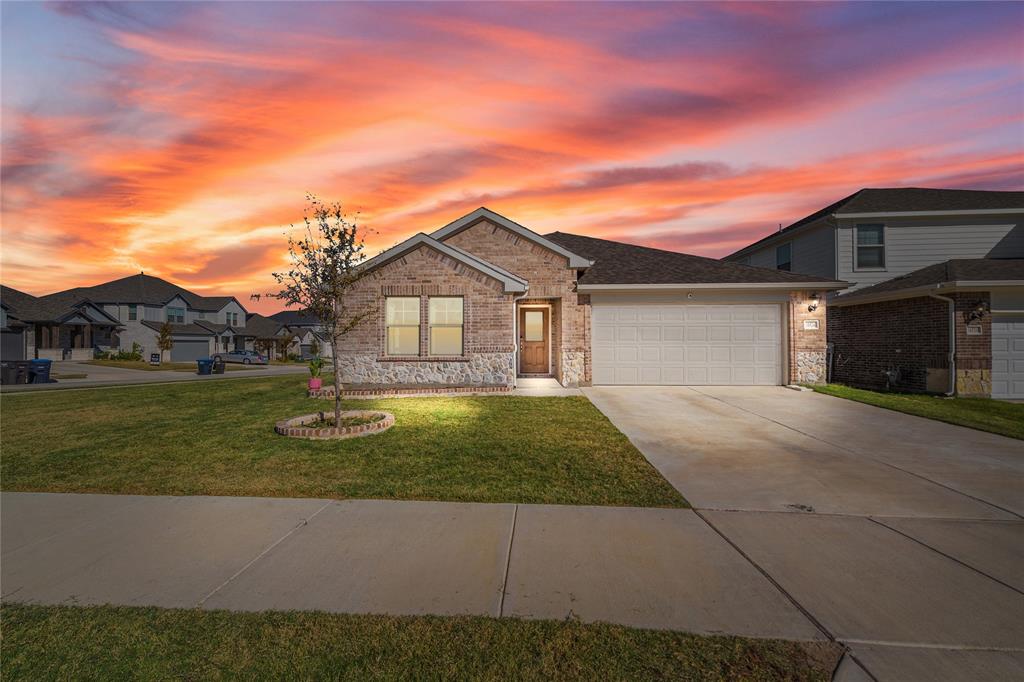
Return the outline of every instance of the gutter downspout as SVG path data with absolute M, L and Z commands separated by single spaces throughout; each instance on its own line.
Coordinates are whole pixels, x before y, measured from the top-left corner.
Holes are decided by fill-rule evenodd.
M 513 339 L 514 343 L 513 362 L 513 389 L 517 386 L 518 371 L 517 366 L 519 349 L 518 330 L 518 314 L 517 303 L 529 295 L 529 288 L 527 284 L 527 290 L 520 295 L 512 297 L 513 317 Z
M 956 389 L 956 363 L 955 359 L 956 347 L 955 335 L 956 331 L 955 312 L 955 303 L 954 299 L 934 293 L 930 293 L 928 297 L 947 302 L 949 311 L 949 370 L 950 374 L 949 383 L 949 389 L 944 395 L 951 396 L 955 395 Z

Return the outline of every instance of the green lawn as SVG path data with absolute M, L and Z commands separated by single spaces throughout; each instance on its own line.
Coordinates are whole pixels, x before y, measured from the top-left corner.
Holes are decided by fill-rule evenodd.
M 36 606 L 9 604 L 2 607 L 4 676 L 6 680 L 71 679 L 109 680 L 292 679 L 373 680 L 412 679 L 539 680 L 828 680 L 841 650 L 833 643 L 802 643 L 641 630 L 602 624 L 583 624 L 573 621 L 530 621 L 476 617 L 396 617 L 289 612 L 249 613 L 116 607 Z
M 1024 405 L 983 398 L 949 398 L 922 394 L 888 393 L 863 390 L 837 384 L 811 386 L 815 391 L 897 411 L 1024 440 Z
M 396 425 L 384 434 L 341 441 L 310 441 L 275 435 L 274 421 L 331 408 L 332 402 L 305 398 L 306 376 L 279 377 L 4 395 L 0 419 L 3 453 L 0 470 L 4 490 L 138 494 L 223 495 L 397 499 L 683 507 L 685 501 L 602 414 L 585 397 L 490 397 L 416 398 L 346 401 L 348 409 L 382 409 L 396 414 Z

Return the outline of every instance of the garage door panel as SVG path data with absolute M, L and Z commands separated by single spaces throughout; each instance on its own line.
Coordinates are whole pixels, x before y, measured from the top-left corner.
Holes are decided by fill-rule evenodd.
M 750 326 L 739 326 L 733 328 L 732 341 L 739 341 L 748 342 L 754 340 L 756 331 L 754 327 Z
M 676 349 L 672 349 L 674 352 L 678 350 L 683 356 L 687 364 L 705 364 L 708 360 L 708 348 L 703 346 L 689 346 L 684 348 Z
M 708 361 L 711 363 L 727 363 L 731 361 L 731 348 L 722 346 L 713 346 L 708 349 Z
M 732 329 L 727 326 L 712 326 L 709 330 L 708 339 L 713 342 L 726 342 L 731 340 L 731 335 Z
M 777 305 L 729 305 L 709 306 L 685 304 L 667 305 L 604 306 L 596 304 L 593 313 L 593 376 L 595 384 L 661 384 L 724 385 L 779 384 L 781 377 L 781 308 Z
M 661 362 L 661 348 L 657 346 L 649 346 L 639 348 L 639 360 L 644 363 L 657 363 Z
M 641 327 L 639 337 L 640 341 L 645 342 L 659 342 L 661 339 L 661 327 Z
M 170 351 L 170 357 L 172 362 L 185 362 L 192 361 L 209 356 L 209 342 L 206 340 L 199 341 L 193 340 L 174 340 L 173 345 Z

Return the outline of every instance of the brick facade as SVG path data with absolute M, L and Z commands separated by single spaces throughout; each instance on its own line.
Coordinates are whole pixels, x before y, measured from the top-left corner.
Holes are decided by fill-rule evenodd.
M 833 306 L 829 313 L 829 341 L 834 344 L 833 381 L 869 389 L 886 389 L 888 384 L 886 371 L 897 370 L 899 375 L 891 389 L 921 392 L 946 392 L 949 385 L 949 318 L 948 303 L 928 296 L 850 306 Z M 988 304 L 988 293 L 960 293 L 950 295 L 955 301 L 957 393 L 961 395 L 990 395 L 991 389 L 991 319 L 987 314 L 974 324 L 982 333 L 968 335 L 965 316 L 980 303 Z
M 504 293 L 500 283 L 427 246 L 422 246 L 372 271 L 353 288 L 347 303 L 351 308 L 373 310 L 372 314 L 343 338 L 340 350 L 343 382 L 364 384 L 427 383 L 509 385 L 514 382 L 512 327 L 513 323 L 513 296 Z M 463 298 L 463 355 L 455 357 L 432 357 L 428 355 L 428 301 L 431 296 L 459 296 Z M 385 299 L 389 296 L 415 296 L 420 298 L 420 334 L 418 355 L 398 358 L 385 356 Z
M 789 299 L 789 383 L 804 384 L 824 383 L 826 379 L 826 353 L 827 321 L 825 297 L 820 295 L 815 310 L 808 309 L 815 303 L 808 292 L 791 292 Z
M 576 294 L 576 270 L 570 269 L 566 258 L 500 226 L 487 221 L 482 221 L 447 238 L 445 242 L 474 254 L 529 281 L 529 300 L 534 302 L 543 301 L 552 303 L 552 315 L 558 318 L 553 339 L 553 373 L 562 385 L 573 386 L 590 383 L 589 300 Z

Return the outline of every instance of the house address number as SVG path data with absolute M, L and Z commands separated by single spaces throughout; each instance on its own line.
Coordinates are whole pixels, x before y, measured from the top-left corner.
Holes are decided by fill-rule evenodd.
M 820 321 L 816 319 L 807 319 L 803 321 L 803 330 L 820 330 Z

